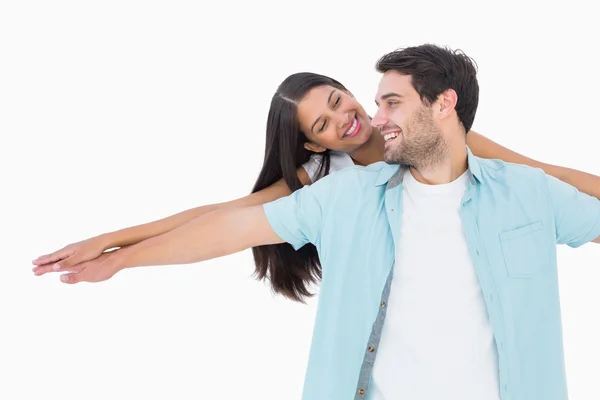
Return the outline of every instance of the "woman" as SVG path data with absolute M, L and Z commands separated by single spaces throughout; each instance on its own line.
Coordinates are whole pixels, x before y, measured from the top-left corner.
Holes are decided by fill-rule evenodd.
M 367 165 L 383 160 L 383 138 L 370 124 L 370 119 L 363 108 L 342 84 L 328 77 L 311 73 L 299 73 L 290 76 L 282 82 L 272 100 L 268 117 L 266 148 L 264 163 L 251 195 L 230 202 L 197 207 L 157 221 L 101 235 L 69 245 L 50 254 L 42 256 L 33 261 L 35 275 L 42 275 L 53 270 L 54 263 L 61 262 L 58 271 L 66 271 L 79 264 L 99 257 L 107 250 L 131 245 L 172 230 L 202 215 L 218 209 L 260 205 L 280 198 L 328 174 L 352 165 Z M 307 285 L 317 282 L 321 276 L 321 269 L 316 249 L 310 244 L 296 252 L 288 243 L 253 248 L 258 279 L 269 279 L 275 291 L 297 301 L 311 295 Z M 600 198 L 600 177 L 574 170 L 541 163 L 507 149 L 472 131 L 467 134 L 467 143 L 474 154 L 484 158 L 497 158 L 506 161 L 541 168 L 547 173 L 574 186 L 584 193 Z

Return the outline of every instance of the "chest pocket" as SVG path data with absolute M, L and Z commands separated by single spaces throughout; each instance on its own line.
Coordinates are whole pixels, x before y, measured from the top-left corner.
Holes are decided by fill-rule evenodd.
M 500 232 L 500 240 L 505 263 L 509 277 L 517 278 L 527 278 L 532 276 L 543 266 L 547 264 L 548 257 L 542 224 L 540 220 L 536 222 L 513 230 Z

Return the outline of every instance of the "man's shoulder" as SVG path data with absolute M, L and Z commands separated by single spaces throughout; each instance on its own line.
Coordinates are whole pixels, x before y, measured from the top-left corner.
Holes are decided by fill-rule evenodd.
M 518 183 L 537 182 L 545 181 L 545 172 L 540 168 L 514 163 L 512 163 L 497 159 L 487 159 L 476 157 L 480 166 L 481 172 L 483 179 L 488 179 L 492 182 L 501 182 L 504 180 L 514 184 Z
M 551 221 L 552 205 L 549 199 L 550 193 L 548 180 L 544 171 L 538 168 L 492 159 L 479 159 L 480 173 L 478 177 L 479 182 L 478 189 L 478 200 L 485 206 L 486 214 L 491 220 L 498 219 L 503 220 L 507 223 L 511 221 L 522 221 L 522 222 L 539 220 L 544 221 Z M 504 221 L 499 225 L 504 226 Z M 490 213 L 494 214 L 492 218 Z

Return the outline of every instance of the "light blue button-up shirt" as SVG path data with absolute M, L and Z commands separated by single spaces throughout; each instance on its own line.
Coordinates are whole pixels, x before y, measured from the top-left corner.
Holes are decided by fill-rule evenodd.
M 495 160 L 480 159 L 468 151 L 470 182 L 462 202 L 461 216 L 466 237 L 485 300 L 498 351 L 500 392 L 502 400 L 567 400 L 557 273 L 556 243 L 577 247 L 600 236 L 600 201 L 536 169 Z M 401 225 L 403 168 L 381 162 L 365 167 L 352 167 L 339 171 L 264 207 L 269 223 L 278 235 L 297 249 L 311 242 L 318 248 L 323 272 L 313 337 L 303 392 L 303 400 L 335 400 L 368 399 L 372 369 L 384 320 L 387 300 Z

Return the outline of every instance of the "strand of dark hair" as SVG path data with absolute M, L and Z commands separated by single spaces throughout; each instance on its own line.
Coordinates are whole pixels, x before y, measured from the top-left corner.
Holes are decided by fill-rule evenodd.
M 304 143 L 308 140 L 298 128 L 296 101 L 311 88 L 319 85 L 332 84 L 344 88 L 336 81 L 316 74 L 302 73 L 289 77 L 304 80 L 300 83 L 291 81 L 288 86 L 297 85 L 295 96 L 285 96 L 280 92 L 286 90 L 284 83 L 273 97 L 267 121 L 267 136 L 263 166 L 252 191 L 253 193 L 266 188 L 282 178 L 292 192 L 302 188 L 302 184 L 297 174 L 297 169 L 309 160 L 313 153 L 304 148 Z M 268 280 L 273 291 L 295 301 L 302 302 L 314 295 L 309 286 L 319 283 L 322 277 L 322 270 L 316 247 L 310 243 L 305 245 L 297 251 L 288 243 L 281 244 L 258 246 L 252 249 L 256 267 L 254 275 L 258 280 Z M 322 161 L 316 175 L 321 177 L 329 174 L 330 164 L 330 155 L 328 150 L 321 155 Z

